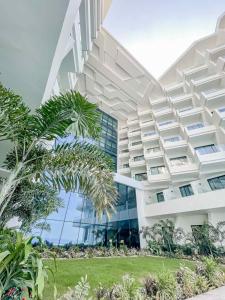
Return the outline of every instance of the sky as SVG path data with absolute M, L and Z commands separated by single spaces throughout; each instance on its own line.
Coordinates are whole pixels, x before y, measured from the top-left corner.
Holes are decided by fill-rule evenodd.
M 103 25 L 136 59 L 156 78 L 159 78 L 170 66 L 195 40 L 210 34 L 215 31 L 217 19 L 225 10 L 225 0 L 112 0 L 112 4 Z

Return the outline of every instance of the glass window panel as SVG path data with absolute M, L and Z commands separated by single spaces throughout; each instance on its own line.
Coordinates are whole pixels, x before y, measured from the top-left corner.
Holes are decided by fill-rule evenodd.
M 163 202 L 165 199 L 164 200 L 164 196 L 163 192 L 160 192 L 156 194 L 157 200 L 159 202 Z
M 136 208 L 136 193 L 134 188 L 130 187 L 128 187 L 128 207 L 129 209 L 134 208 Z
M 225 175 L 217 177 L 209 179 L 208 178 L 208 182 L 209 184 L 211 189 L 214 190 L 221 189 L 225 188 Z
M 63 221 L 59 221 L 47 220 L 47 222 L 50 226 L 50 231 L 43 230 L 42 234 L 41 236 L 44 241 L 47 241 L 54 244 L 59 244 L 59 241 L 62 229 L 63 223 Z
M 75 245 L 79 243 L 78 241 L 79 241 L 80 236 L 82 236 L 83 230 L 80 229 L 80 223 L 66 222 L 65 222 L 63 227 L 61 236 L 60 240 L 60 244 L 65 244 L 70 243 L 75 244 Z
M 66 221 L 72 221 L 79 222 L 81 218 L 83 207 L 83 197 L 81 194 L 77 193 L 71 193 L 70 199 L 69 201 L 68 208 L 66 216 Z
M 193 191 L 192 187 L 189 183 L 189 185 L 184 185 L 186 186 L 179 187 L 182 197 L 190 196 L 194 194 Z
M 214 153 L 218 151 L 216 146 L 213 144 L 211 144 L 209 145 L 197 147 L 195 149 L 198 153 L 202 155 L 207 154 Z
M 70 197 L 70 193 L 71 192 L 67 193 L 63 190 L 61 192 L 60 190 L 59 197 L 63 200 L 64 204 L 64 207 L 58 209 L 58 211 L 51 213 L 48 217 L 48 219 L 57 220 L 64 220 L 66 214 L 68 203 Z

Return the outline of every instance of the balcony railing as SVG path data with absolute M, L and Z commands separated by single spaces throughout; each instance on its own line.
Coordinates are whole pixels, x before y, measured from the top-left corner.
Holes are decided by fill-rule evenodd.
M 131 146 L 134 146 L 142 144 L 142 141 L 138 141 L 137 142 L 133 142 L 132 141 Z
M 154 148 L 150 148 L 146 149 L 146 153 L 153 153 L 161 151 L 161 148 L 159 147 L 152 147 Z

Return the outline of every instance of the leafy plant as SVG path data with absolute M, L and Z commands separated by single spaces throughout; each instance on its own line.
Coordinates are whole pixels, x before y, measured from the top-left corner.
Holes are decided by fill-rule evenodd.
M 78 283 L 73 289 L 69 288 L 69 290 L 66 294 L 59 298 L 59 300 L 87 300 L 88 298 L 90 287 L 90 286 L 87 279 L 87 274 L 86 276 L 81 278 L 81 279 Z
M 144 289 L 144 291 L 147 297 L 150 297 L 150 299 L 155 298 L 157 294 L 158 290 L 158 283 L 156 278 L 150 275 L 149 276 L 145 278 L 143 283 Z
M 5 166 L 10 172 L 9 176 L 3 180 L 3 184 L 0 193 L 0 218 L 12 200 L 12 196 L 19 184 L 25 179 L 31 182 L 35 181 L 40 183 L 47 184 L 57 190 L 63 189 L 67 191 L 73 191 L 78 190 L 84 193 L 87 197 L 91 199 L 98 213 L 101 214 L 104 209 L 108 212 L 112 209 L 117 195 L 113 180 L 112 169 L 112 161 L 96 146 L 85 141 L 82 141 L 78 138 L 97 139 L 100 133 L 100 127 L 99 116 L 96 105 L 90 103 L 82 96 L 78 93 L 73 91 L 67 93 L 63 95 L 55 96 L 43 104 L 33 114 L 18 95 L 0 85 L 0 143 L 8 141 L 12 147 L 6 158 Z M 70 144 L 63 140 L 71 133 L 76 137 Z M 60 141 L 53 147 L 49 147 L 56 139 Z
M 58 195 L 58 191 L 45 184 L 37 182 L 32 182 L 27 180 L 23 180 L 16 188 L 12 196 L 10 203 L 5 209 L 0 221 L 0 224 L 3 228 L 9 220 L 15 216 L 17 216 L 19 221 L 21 224 L 20 229 L 25 232 L 30 232 L 32 228 L 39 227 L 41 226 L 40 219 L 44 219 L 51 213 L 58 210 L 58 208 L 63 206 L 63 202 Z
M 174 300 L 176 299 L 176 295 L 177 287 L 175 278 L 172 273 L 166 270 L 163 271 L 163 272 L 158 275 L 158 286 L 157 299 L 164 300 Z
M 44 265 L 40 255 L 38 251 L 33 248 L 32 243 L 33 237 L 25 239 L 21 232 L 12 231 L 8 230 L 1 230 L 0 235 L 0 297 L 2 296 L 9 290 L 16 287 L 22 289 L 26 288 L 30 291 L 32 295 L 32 299 L 39 300 L 37 299 L 42 299 L 43 292 L 45 279 L 49 278 L 48 277 L 48 271 L 52 271 L 48 267 Z

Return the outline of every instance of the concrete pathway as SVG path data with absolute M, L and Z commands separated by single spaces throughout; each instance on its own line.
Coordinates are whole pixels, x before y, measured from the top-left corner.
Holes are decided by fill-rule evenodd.
M 190 300 L 225 300 L 225 286 L 219 288 L 218 289 L 212 290 L 204 294 L 194 297 L 187 299 Z

